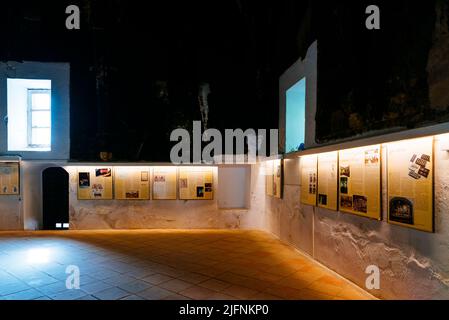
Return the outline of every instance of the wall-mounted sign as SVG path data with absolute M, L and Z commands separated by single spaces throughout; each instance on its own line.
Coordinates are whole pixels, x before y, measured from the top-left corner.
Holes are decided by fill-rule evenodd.
M 114 167 L 114 189 L 115 199 L 122 200 L 150 200 L 150 171 L 149 167 Z
M 317 198 L 318 206 L 324 208 L 337 211 L 338 199 L 337 200 L 338 194 L 338 152 L 337 151 L 333 152 L 325 153 L 318 155 L 318 191 Z
M 381 165 L 380 154 L 381 148 L 380 145 L 378 145 L 339 151 L 339 191 L 340 211 L 354 214 L 379 220 L 381 219 Z
M 179 170 L 179 195 L 181 200 L 213 200 L 213 167 L 181 167 Z
M 387 148 L 388 152 L 388 221 L 390 223 L 430 232 L 434 232 L 433 216 L 433 137 L 424 138 L 409 140 L 388 144 Z
M 177 167 L 154 167 L 153 172 L 153 200 L 177 200 Z
M 19 180 L 20 182 L 19 173 L 19 162 L 0 162 L 0 195 L 20 195 L 20 189 Z
M 283 177 L 283 165 L 282 160 L 278 159 L 280 160 L 274 160 L 273 163 L 273 196 L 277 198 L 282 198 Z
M 302 204 L 311 205 L 316 206 L 317 200 L 318 182 L 317 159 L 317 155 L 310 155 L 301 157 L 300 162 L 301 189 L 300 196 L 300 200 Z
M 273 174 L 274 162 L 272 161 L 266 161 L 265 164 L 265 177 L 266 191 L 266 195 L 269 196 L 273 196 L 274 194 L 273 185 L 274 179 Z
M 276 160 L 270 160 L 265 162 L 266 191 L 266 195 L 271 196 L 277 198 L 282 198 L 283 176 L 283 164 L 281 158 Z
M 83 200 L 110 200 L 113 198 L 112 189 L 112 167 L 89 167 L 87 168 L 80 168 L 78 171 L 78 199 Z

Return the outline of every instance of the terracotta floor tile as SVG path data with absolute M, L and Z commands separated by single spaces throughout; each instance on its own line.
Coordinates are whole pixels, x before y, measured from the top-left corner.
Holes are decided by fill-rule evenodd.
M 241 299 L 250 299 L 254 296 L 259 293 L 258 291 L 254 290 L 244 287 L 236 285 L 232 285 L 232 286 L 226 288 L 222 290 L 222 292 L 228 295 Z
M 96 294 L 103 299 L 265 299 L 371 299 L 367 293 L 328 271 L 312 260 L 263 231 L 215 230 L 165 230 L 107 230 L 52 232 L 18 232 L 0 233 L 0 300 L 9 295 L 16 298 L 92 299 Z M 22 252 L 32 247 L 56 248 L 52 261 L 47 264 L 33 265 L 22 263 L 23 259 L 18 258 Z M 81 272 L 81 290 L 67 290 L 64 283 L 67 278 L 65 271 L 67 264 L 77 265 Z
M 167 275 L 161 274 L 156 274 L 149 276 L 142 279 L 144 281 L 154 285 L 158 285 L 164 282 L 166 282 L 173 279 L 173 278 Z
M 222 281 L 217 279 L 211 279 L 207 280 L 198 284 L 198 285 L 218 292 L 222 292 L 225 289 L 231 286 L 231 284 L 227 282 Z
M 177 293 L 181 291 L 185 290 L 190 287 L 194 286 L 193 284 L 179 279 L 175 279 L 164 282 L 161 284 L 159 284 L 159 287 L 169 290 L 173 292 Z
M 214 295 L 216 292 L 212 290 L 199 286 L 194 286 L 180 292 L 181 295 L 188 297 L 195 300 L 206 300 L 210 297 Z

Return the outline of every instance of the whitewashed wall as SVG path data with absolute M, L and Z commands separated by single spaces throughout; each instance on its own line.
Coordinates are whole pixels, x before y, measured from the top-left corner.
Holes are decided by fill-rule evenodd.
M 283 200 L 266 197 L 266 211 L 263 224 L 265 230 L 274 234 L 284 241 L 304 252 L 338 273 L 364 288 L 367 276 L 365 270 L 367 266 L 376 265 L 381 269 L 381 290 L 370 290 L 372 294 L 381 298 L 392 299 L 449 299 L 449 152 L 441 150 L 441 139 L 437 136 L 435 146 L 435 216 L 436 232 L 432 234 L 388 224 L 385 219 L 379 222 L 356 216 L 299 204 L 300 185 L 285 185 Z M 387 210 L 386 195 L 386 169 L 385 157 L 383 157 L 383 188 L 384 192 L 383 211 L 385 218 Z M 297 173 L 289 173 L 288 168 L 284 174 L 291 175 Z M 299 170 L 299 161 L 296 167 Z

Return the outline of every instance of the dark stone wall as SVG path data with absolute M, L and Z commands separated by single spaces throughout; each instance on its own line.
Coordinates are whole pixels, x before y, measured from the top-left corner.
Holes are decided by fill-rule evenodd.
M 326 142 L 382 130 L 397 130 L 416 127 L 449 120 L 449 85 L 448 50 L 449 42 L 448 33 L 449 1 L 377 1 L 381 15 L 381 30 L 366 30 L 364 9 L 371 3 L 366 1 L 359 1 L 357 6 L 338 3 L 329 6 L 324 10 L 315 9 L 311 27 L 316 31 L 318 42 L 318 88 L 317 125 L 316 138 L 319 143 Z

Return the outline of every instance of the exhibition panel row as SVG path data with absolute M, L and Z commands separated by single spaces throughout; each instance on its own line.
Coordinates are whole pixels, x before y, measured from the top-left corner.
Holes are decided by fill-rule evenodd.
M 134 166 L 122 167 L 106 167 L 92 167 L 78 168 L 78 200 L 110 200 L 114 199 L 119 200 L 174 200 L 178 199 L 183 200 L 213 200 L 213 167 L 138 167 Z
M 433 198 L 433 137 L 427 137 L 379 145 L 376 145 L 313 155 L 302 156 L 300 169 L 301 185 L 300 199 L 302 204 L 310 205 L 379 220 L 382 220 L 382 195 L 381 166 L 382 148 L 386 150 L 387 181 L 385 193 L 388 206 L 387 222 L 429 232 L 434 231 Z

